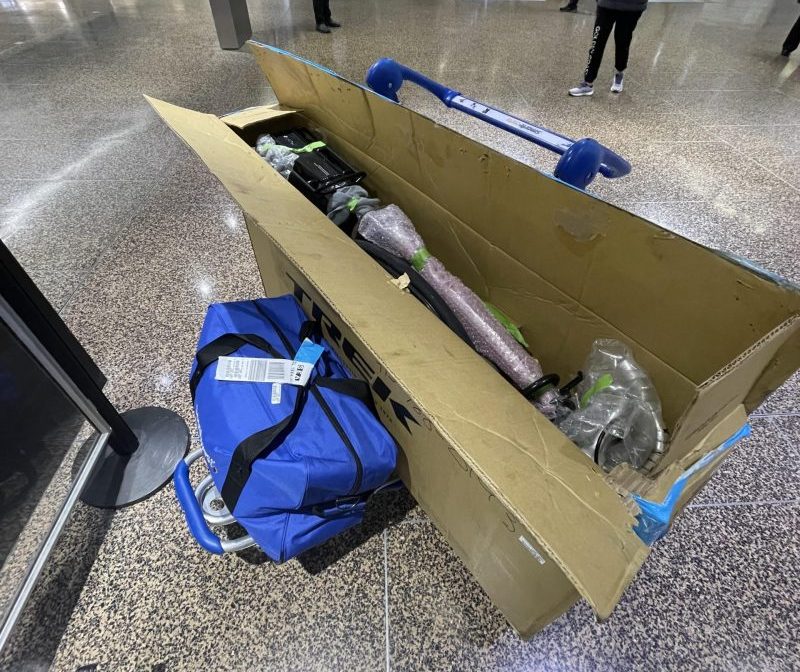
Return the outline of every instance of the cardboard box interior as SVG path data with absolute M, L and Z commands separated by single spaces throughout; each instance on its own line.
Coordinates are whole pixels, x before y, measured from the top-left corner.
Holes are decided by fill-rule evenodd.
M 309 113 L 298 113 L 233 129 L 252 147 L 260 134 L 300 126 L 316 130 L 327 143 L 355 166 L 368 172 L 362 186 L 385 202 L 398 204 L 409 216 L 433 255 L 482 298 L 495 304 L 517 323 L 546 372 L 556 372 L 566 382 L 581 368 L 595 338 L 616 338 L 629 344 L 659 391 L 666 425 L 674 436 L 681 420 L 689 416 L 701 390 L 712 385 L 722 372 L 746 357 L 761 338 L 786 340 L 796 330 L 800 301 L 798 290 L 765 275 L 759 275 L 731 260 L 611 205 L 602 203 L 616 213 L 612 224 L 606 212 L 593 212 L 596 199 L 556 182 L 567 199 L 586 199 L 570 208 L 558 198 L 552 213 L 542 205 L 521 207 L 513 219 L 499 211 L 470 216 L 471 226 L 424 191 L 387 168 Z M 481 151 L 476 160 L 444 171 L 460 176 L 464 196 L 481 191 L 467 168 L 489 162 L 489 150 L 439 126 L 435 128 L 448 138 L 439 142 L 461 148 L 453 155 L 462 159 L 477 147 Z M 790 374 L 798 359 L 786 350 L 784 368 L 774 352 L 777 378 L 761 380 L 761 370 L 745 383 L 753 386 L 735 399 L 751 411 Z M 676 441 L 658 469 L 685 455 L 690 447 Z M 538 269 L 537 255 L 550 265 L 557 279 L 548 281 Z M 511 194 L 531 191 L 531 185 L 514 186 L 505 197 L 512 201 L 527 201 Z M 568 271 L 572 265 L 585 278 L 577 289 Z M 507 167 L 515 161 L 503 156 L 507 178 L 517 174 Z M 425 185 L 439 185 L 439 173 Z M 498 189 L 489 185 L 486 192 L 496 194 Z M 563 286 L 574 286 L 573 296 Z M 731 411 L 733 402 L 719 410 Z M 400 106 L 398 112 L 414 115 Z M 584 213 L 576 220 L 573 210 Z

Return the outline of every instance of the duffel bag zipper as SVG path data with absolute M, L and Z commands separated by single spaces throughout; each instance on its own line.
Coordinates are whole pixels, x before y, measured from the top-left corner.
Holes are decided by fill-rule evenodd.
M 346 494 L 351 495 L 360 492 L 363 478 L 363 464 L 355 448 L 327 402 L 320 391 L 312 381 L 310 385 L 310 390 L 352 457 L 356 468 L 356 476 L 352 489 Z M 268 320 L 286 349 L 288 358 L 291 358 L 292 345 L 278 324 L 258 303 L 254 302 L 256 310 Z

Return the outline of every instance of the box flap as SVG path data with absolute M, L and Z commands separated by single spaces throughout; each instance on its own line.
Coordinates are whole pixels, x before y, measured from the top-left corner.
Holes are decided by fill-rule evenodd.
M 235 128 L 244 129 L 254 124 L 260 123 L 266 120 L 283 117 L 296 112 L 296 110 L 289 108 L 285 108 L 276 103 L 272 105 L 258 106 L 247 108 L 225 115 L 220 119 L 228 125 Z
M 145 96 L 152 107 L 167 124 L 198 156 L 221 182 L 245 212 L 256 218 L 256 213 L 270 213 L 267 221 L 290 222 L 316 216 L 321 213 L 305 198 L 276 198 L 270 185 L 279 189 L 287 187 L 286 181 L 275 171 L 223 121 L 216 116 L 189 110 Z
M 270 167 L 219 118 L 148 98 L 155 111 L 200 157 L 241 206 L 273 240 L 276 246 L 299 268 L 401 385 L 441 435 L 448 438 L 455 456 L 470 467 L 490 494 L 512 514 L 559 566 L 601 617 L 608 616 L 649 551 L 632 530 L 636 522 L 618 495 L 608 485 L 601 471 L 483 360 L 419 304 L 386 281 L 384 272 L 346 236 Z M 275 77 L 283 82 L 300 77 L 301 86 L 306 65 L 276 52 Z M 408 332 L 408 324 L 424 324 L 426 328 Z
M 701 385 L 698 389 L 696 399 L 675 427 L 668 452 L 661 464 L 660 469 L 680 460 L 696 447 L 698 439 L 737 406 L 744 404 L 748 412 L 753 411 L 752 403 L 760 403 L 767 393 L 794 371 L 800 349 L 800 317 L 795 316 L 789 319 L 759 340 L 727 366 Z

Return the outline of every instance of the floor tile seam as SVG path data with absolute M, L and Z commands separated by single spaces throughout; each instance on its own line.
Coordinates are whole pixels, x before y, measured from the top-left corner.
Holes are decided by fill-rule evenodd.
M 389 600 L 389 580 L 388 557 L 388 529 L 384 529 L 383 534 L 383 554 L 384 576 L 384 619 L 385 653 L 385 666 L 386 672 L 390 672 L 391 666 L 390 641 L 390 623 Z
M 703 124 L 703 126 L 710 128 L 751 128 L 774 127 L 795 127 L 800 126 L 800 123 L 772 124 L 774 123 L 759 123 L 757 124 Z
M 787 186 L 793 191 L 800 194 L 800 188 L 797 187 L 789 182 L 761 163 L 755 158 L 739 150 L 737 146 L 727 141 L 722 141 L 726 144 L 737 154 L 744 160 L 749 161 L 758 166 L 777 180 Z
M 800 498 L 789 498 L 785 499 L 750 500 L 720 501 L 716 501 L 701 503 L 694 503 L 687 505 L 687 509 L 697 510 L 698 509 L 723 508 L 743 508 L 747 507 L 756 508 L 782 507 L 791 508 L 800 506 Z
M 773 412 L 755 413 L 751 413 L 749 417 L 758 419 L 771 418 L 779 418 L 796 417 L 800 417 L 800 410 L 792 410 L 788 411 L 779 411 Z

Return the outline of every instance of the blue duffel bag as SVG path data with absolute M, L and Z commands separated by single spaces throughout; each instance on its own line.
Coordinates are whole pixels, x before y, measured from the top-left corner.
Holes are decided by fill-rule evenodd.
M 269 557 L 280 563 L 326 540 L 361 521 L 369 494 L 386 483 L 396 466 L 397 445 L 376 417 L 368 384 L 351 377 L 334 351 L 321 337 L 318 323 L 308 321 L 300 305 L 291 294 L 277 298 L 214 304 L 208 309 L 189 383 L 210 478 L 194 490 L 189 481 L 189 466 L 199 455 L 199 450 L 185 459 L 175 472 L 175 488 L 193 534 L 204 548 L 215 553 L 241 549 L 251 544 L 221 539 L 213 534 L 208 524 L 238 522 Z M 271 383 L 217 380 L 215 376 L 220 356 L 292 360 L 306 338 L 320 346 L 310 379 L 304 387 L 283 383 L 277 396 Z

